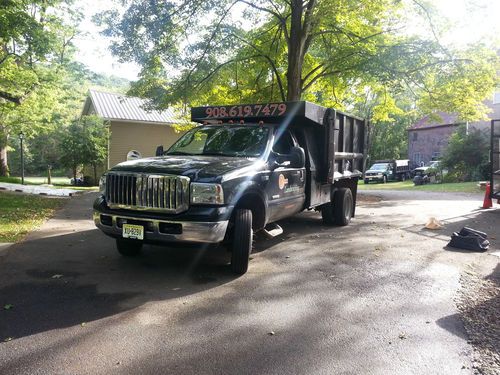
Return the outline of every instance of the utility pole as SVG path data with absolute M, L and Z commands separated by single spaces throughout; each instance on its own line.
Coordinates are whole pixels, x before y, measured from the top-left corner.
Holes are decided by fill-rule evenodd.
M 25 133 L 21 132 L 19 134 L 21 153 L 21 171 L 22 173 L 21 178 L 21 182 L 24 186 L 24 173 L 25 175 L 24 168 L 24 153 L 23 144 L 24 134 Z

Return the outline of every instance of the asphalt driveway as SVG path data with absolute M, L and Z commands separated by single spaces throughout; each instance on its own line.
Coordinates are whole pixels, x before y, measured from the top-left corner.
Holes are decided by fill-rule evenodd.
M 323 227 L 319 213 L 307 212 L 281 223 L 286 234 L 272 240 L 257 239 L 248 274 L 241 277 L 232 275 L 227 264 L 231 256 L 223 249 L 145 247 L 143 256 L 132 259 L 121 258 L 114 248 L 114 242 L 96 230 L 90 218 L 93 193 L 74 198 L 55 217 L 0 259 L 0 349 L 0 374 L 390 374 L 473 374 L 472 352 L 454 301 L 460 288 L 460 276 L 465 272 L 488 276 L 498 263 L 499 258 L 490 254 L 500 249 L 500 210 L 477 210 L 483 199 L 474 195 L 406 192 L 369 192 L 370 196 L 363 195 L 353 224 L 343 228 Z M 469 253 L 446 248 L 450 233 L 466 224 L 484 230 L 493 237 L 489 253 Z M 431 215 L 445 221 L 445 229 L 438 231 L 423 230 L 422 226 Z

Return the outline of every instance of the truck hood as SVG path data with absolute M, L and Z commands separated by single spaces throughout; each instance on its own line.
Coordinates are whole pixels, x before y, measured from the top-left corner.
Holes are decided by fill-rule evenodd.
M 375 170 L 368 170 L 364 173 L 373 173 L 377 174 L 379 173 L 383 174 L 384 172 L 385 171 Z
M 121 163 L 113 167 L 110 171 L 118 171 L 151 174 L 166 174 L 181 175 L 189 177 L 192 181 L 213 182 L 219 177 L 229 172 L 252 165 L 258 159 L 254 158 L 226 157 L 214 156 L 200 156 L 194 155 L 184 156 L 168 156 L 155 157 L 133 160 Z

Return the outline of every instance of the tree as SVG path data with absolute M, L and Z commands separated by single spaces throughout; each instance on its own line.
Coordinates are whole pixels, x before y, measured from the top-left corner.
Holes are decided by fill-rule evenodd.
M 85 116 L 80 119 L 74 121 L 61 133 L 61 141 L 59 147 L 60 158 L 62 165 L 71 169 L 74 181 L 76 181 L 79 169 L 84 165 L 92 165 L 94 172 L 94 182 L 97 181 L 96 167 L 106 159 L 107 155 L 107 147 L 108 133 L 107 128 L 99 118 L 92 116 Z
M 23 126 L 43 125 L 48 123 L 48 110 L 57 89 L 57 83 L 62 74 L 63 67 L 67 63 L 72 47 L 72 41 L 76 33 L 75 25 L 79 17 L 79 13 L 75 11 L 71 0 L 2 0 L 0 10 L 0 175 L 8 175 L 7 154 L 7 142 L 9 134 Z
M 477 52 L 454 53 L 442 47 L 437 40 L 425 40 L 402 33 L 406 20 L 403 15 L 404 2 L 391 0 L 230 0 L 209 1 L 195 0 L 167 1 L 152 0 L 145 3 L 139 0 L 128 0 L 125 11 L 114 10 L 101 14 L 95 20 L 105 27 L 104 34 L 113 38 L 112 51 L 123 60 L 134 61 L 142 66 L 140 80 L 132 86 L 132 94 L 152 98 L 156 106 L 161 107 L 180 102 L 187 104 L 257 101 L 309 100 L 343 109 L 350 109 L 348 104 L 367 91 L 384 92 L 385 103 L 394 102 L 394 96 L 404 92 L 413 94 L 425 110 L 445 109 L 470 117 L 479 117 L 485 111 L 479 104 L 491 91 L 494 85 L 496 56 L 477 47 Z M 412 0 L 411 4 L 428 16 L 427 9 L 418 0 Z M 387 107 L 381 104 L 375 108 L 374 117 L 380 117 L 376 112 L 387 113 Z M 242 18 L 252 23 L 251 27 L 241 27 Z
M 460 181 L 467 181 L 484 179 L 488 178 L 489 162 L 489 149 L 490 147 L 487 135 L 479 130 L 475 129 L 467 130 L 465 125 L 461 125 L 451 136 L 447 147 L 442 156 L 442 161 L 443 167 L 449 170 L 450 179 L 454 179 Z

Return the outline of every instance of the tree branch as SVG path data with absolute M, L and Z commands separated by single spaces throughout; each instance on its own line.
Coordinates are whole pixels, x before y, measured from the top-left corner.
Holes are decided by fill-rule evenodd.
M 280 93 L 283 99 L 284 102 L 286 98 L 282 81 L 277 68 L 274 61 L 266 54 L 264 54 L 261 50 L 251 43 L 242 38 L 235 34 L 233 34 L 233 36 L 244 43 L 249 46 L 256 51 L 259 55 L 260 56 L 266 59 L 269 63 L 276 77 L 279 89 L 280 89 Z
M 24 97 L 19 96 L 15 96 L 6 92 L 2 91 L 0 91 L 0 98 L 4 99 L 8 101 L 18 105 L 22 104 L 23 98 Z

